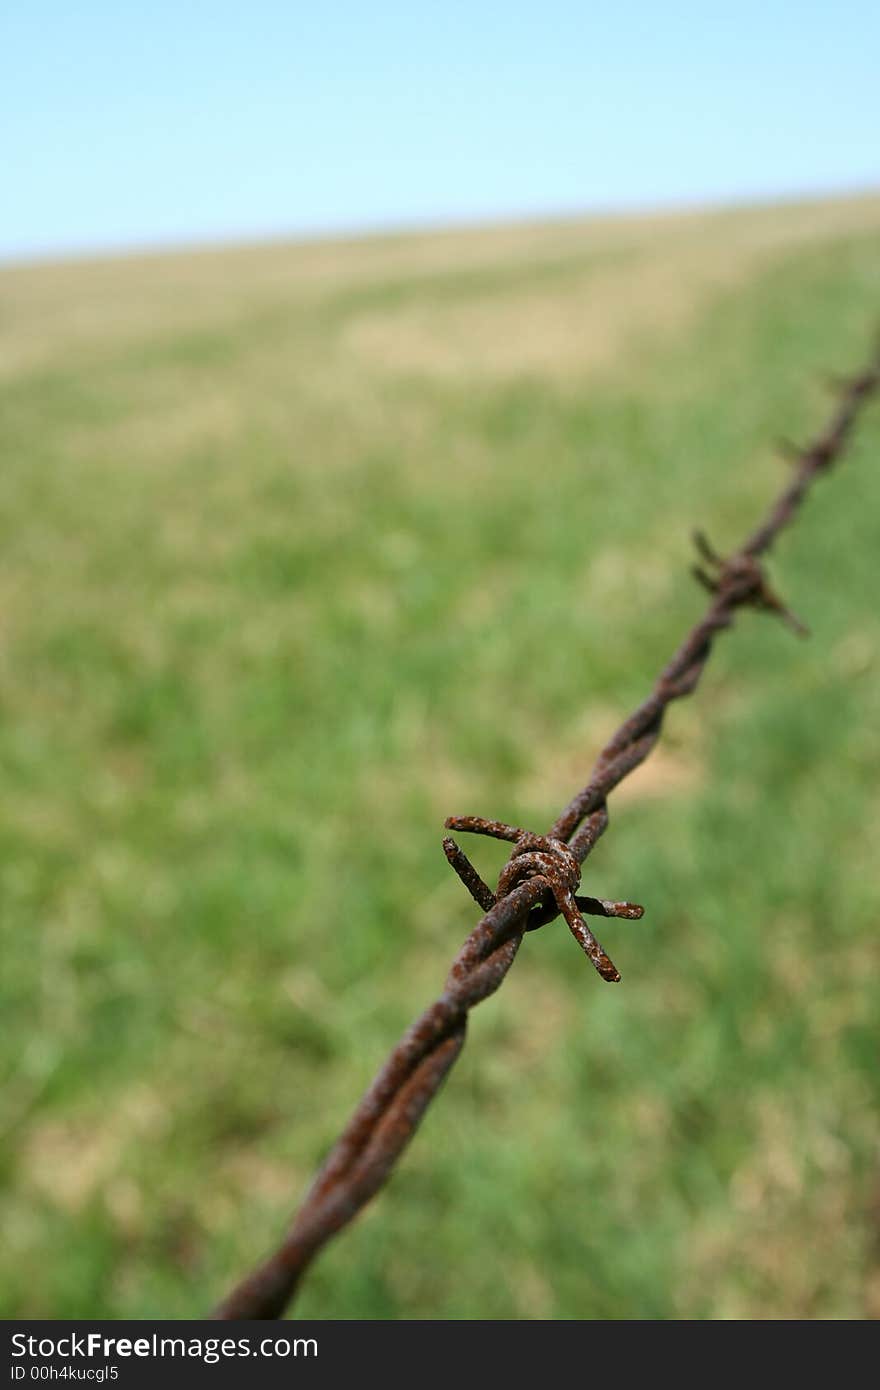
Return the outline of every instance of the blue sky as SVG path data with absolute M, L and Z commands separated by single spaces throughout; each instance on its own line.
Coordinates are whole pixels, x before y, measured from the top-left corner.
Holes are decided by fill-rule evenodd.
M 0 22 L 1 257 L 13 257 L 134 246 L 381 228 L 866 188 L 880 185 L 880 3 L 876 0 L 709 3 L 475 3 L 238 3 L 6 0 Z

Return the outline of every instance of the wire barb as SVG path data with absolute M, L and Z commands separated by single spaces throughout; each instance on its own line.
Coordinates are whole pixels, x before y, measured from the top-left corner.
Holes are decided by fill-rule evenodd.
M 548 923 L 561 913 L 573 935 L 602 978 L 609 982 L 620 982 L 620 973 L 582 918 L 583 913 L 615 918 L 637 919 L 643 916 L 644 908 L 637 904 L 603 900 L 575 894 L 581 879 L 580 865 L 568 845 L 553 836 L 543 836 L 499 822 L 476 817 L 449 817 L 445 827 L 514 842 L 515 847 L 499 878 L 497 894 L 492 893 L 464 853 L 453 840 L 446 838 L 443 843 L 448 860 L 472 896 L 487 910 L 521 883 L 530 880 L 543 886 L 542 902 L 531 910 L 527 930 L 533 930 Z
M 609 824 L 607 800 L 614 788 L 647 758 L 658 741 L 667 707 L 696 689 L 718 634 L 732 626 L 738 607 L 751 606 L 773 611 L 798 632 L 803 626 L 768 587 L 759 560 L 794 517 L 812 484 L 842 453 L 860 408 L 880 383 L 880 337 L 875 357 L 866 370 L 849 379 L 827 428 L 811 446 L 799 451 L 794 475 L 759 526 L 736 553 L 724 560 L 701 533 L 695 537 L 699 561 L 694 569 L 712 601 L 659 676 L 650 694 L 616 731 L 600 753 L 587 781 L 543 837 L 499 822 L 470 817 L 450 817 L 447 827 L 513 842 L 514 849 L 493 893 L 452 838 L 442 841 L 446 858 L 484 912 L 453 962 L 442 994 L 409 1028 L 381 1068 L 313 1182 L 291 1226 L 276 1249 L 232 1290 L 212 1315 L 220 1320 L 280 1318 L 310 1262 L 334 1234 L 349 1223 L 385 1182 L 462 1049 L 469 1010 L 500 988 L 525 934 L 561 914 L 603 978 L 616 981 L 619 974 L 583 920 L 581 913 L 634 919 L 643 915 L 640 906 L 577 896 L 581 868 Z
M 726 604 L 746 604 L 775 614 L 794 632 L 803 638 L 809 635 L 809 629 L 791 610 L 770 587 L 761 564 L 754 556 L 741 553 L 725 559 L 716 552 L 702 531 L 694 531 L 693 538 L 698 554 L 704 563 L 692 565 L 692 574 L 705 589 Z

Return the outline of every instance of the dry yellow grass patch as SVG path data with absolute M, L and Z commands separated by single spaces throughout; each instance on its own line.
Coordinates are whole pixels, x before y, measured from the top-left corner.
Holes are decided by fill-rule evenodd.
M 842 232 L 880 230 L 880 201 L 868 200 L 803 209 L 760 209 L 726 221 L 713 236 L 711 218 L 647 219 L 618 228 L 611 223 L 602 242 L 591 227 L 565 249 L 568 256 L 596 252 L 596 264 L 571 273 L 562 281 L 536 285 L 528 278 L 529 262 L 524 260 L 522 285 L 500 296 L 475 290 L 449 303 L 422 302 L 375 310 L 352 318 L 344 342 L 365 369 L 454 380 L 530 375 L 562 379 L 577 378 L 613 365 L 644 334 L 679 333 L 711 299 L 760 271 L 780 252 Z M 538 271 L 562 251 L 558 241 L 534 239 L 532 268 Z M 603 262 L 602 254 L 621 253 L 619 264 Z
M 345 343 L 355 360 L 374 369 L 446 375 L 522 373 L 550 366 L 554 374 L 582 373 L 612 361 L 631 333 L 682 326 L 707 296 L 749 274 L 776 252 L 837 235 L 880 230 L 880 199 L 869 196 L 823 203 L 788 204 L 724 214 L 692 212 L 594 218 L 320 242 L 288 242 L 100 260 L 16 266 L 0 270 L 0 377 L 12 377 L 67 353 L 99 353 L 102 359 L 155 335 L 230 329 L 283 309 L 307 311 L 328 297 L 364 285 L 505 268 L 522 271 L 524 290 L 481 301 L 478 285 L 456 302 L 426 310 L 422 305 L 363 313 L 350 326 Z M 535 268 L 592 256 L 622 255 L 618 268 L 602 265 L 602 276 L 565 277 L 541 293 L 528 285 Z
M 537 751 L 536 763 L 520 781 L 516 790 L 518 803 L 551 817 L 588 780 L 590 769 L 600 748 L 625 716 L 626 711 L 601 704 L 592 704 L 567 734 L 559 729 L 547 740 L 546 749 Z M 699 752 L 700 736 L 691 719 L 685 736 L 672 742 L 664 734 L 647 761 L 633 771 L 612 793 L 613 808 L 649 799 L 691 793 L 700 786 L 703 776 L 703 760 Z

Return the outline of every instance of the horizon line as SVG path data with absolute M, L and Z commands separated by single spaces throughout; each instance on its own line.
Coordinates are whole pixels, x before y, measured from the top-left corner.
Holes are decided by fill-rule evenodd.
M 694 216 L 760 208 L 787 207 L 837 201 L 857 201 L 880 197 L 880 179 L 876 181 L 808 189 L 801 188 L 772 193 L 755 191 L 712 199 L 686 197 L 641 204 L 638 200 L 587 207 L 559 206 L 539 212 L 513 209 L 491 216 L 426 215 L 403 218 L 260 232 L 230 232 L 183 238 L 161 238 L 20 251 L 0 251 L 0 272 L 69 265 L 257 250 L 289 245 L 293 247 L 403 239 L 410 237 L 465 234 L 513 226 L 522 227 L 619 219 L 645 220 L 655 217 Z

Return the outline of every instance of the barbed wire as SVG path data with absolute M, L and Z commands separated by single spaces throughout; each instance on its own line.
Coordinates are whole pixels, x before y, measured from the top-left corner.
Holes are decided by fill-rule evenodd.
M 545 925 L 561 914 L 603 980 L 617 982 L 620 975 L 581 915 L 634 918 L 642 916 L 641 906 L 578 895 L 582 866 L 609 824 L 607 798 L 616 786 L 648 757 L 659 737 L 667 707 L 696 689 L 717 635 L 732 625 L 738 608 L 750 606 L 776 615 L 801 636 L 807 630 L 769 586 L 761 561 L 779 533 L 792 521 L 811 486 L 841 455 L 861 407 L 880 384 L 880 342 L 872 361 L 861 373 L 834 383 L 840 400 L 824 431 L 807 447 L 784 446 L 794 465 L 794 475 L 762 522 L 736 552 L 724 559 L 700 531 L 694 535 L 698 558 L 693 573 L 711 595 L 709 606 L 661 673 L 647 699 L 628 717 L 600 752 L 586 786 L 574 796 L 545 836 L 476 816 L 450 817 L 446 828 L 511 841 L 515 846 L 493 893 L 452 838 L 442 841 L 449 862 L 484 913 L 454 960 L 441 995 L 407 1030 L 373 1081 L 317 1175 L 281 1245 L 222 1300 L 212 1316 L 220 1320 L 280 1318 L 311 1260 L 331 1237 L 346 1225 L 384 1184 L 464 1045 L 469 1010 L 498 990 L 514 960 L 525 933 Z

